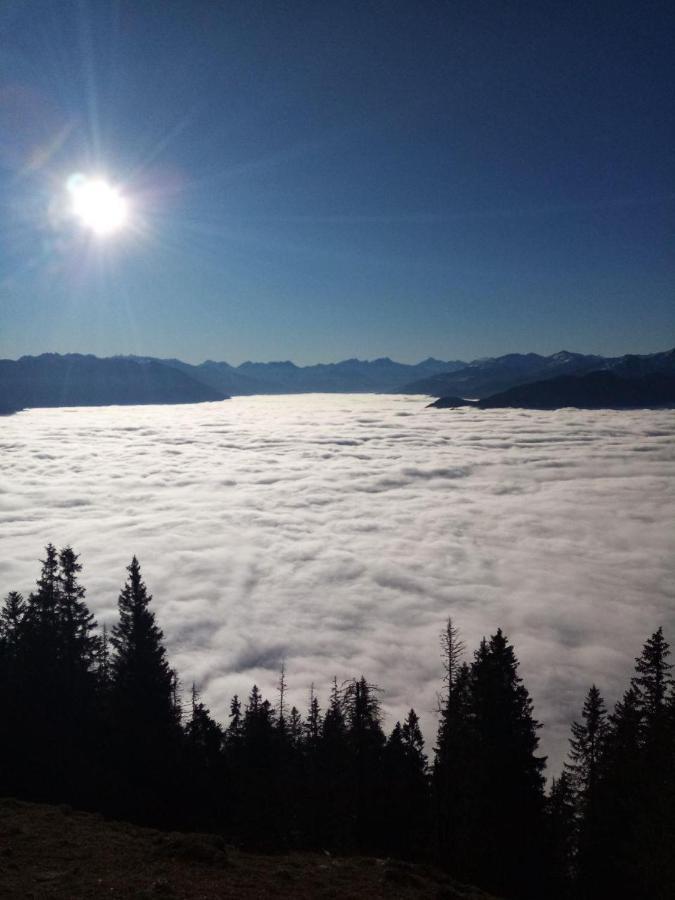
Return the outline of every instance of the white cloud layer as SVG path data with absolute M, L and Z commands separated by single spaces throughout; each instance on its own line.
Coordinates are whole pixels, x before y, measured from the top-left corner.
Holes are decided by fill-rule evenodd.
M 388 726 L 412 704 L 422 716 L 429 748 L 435 735 L 434 709 L 441 676 L 438 635 L 448 614 L 455 619 L 469 648 L 501 624 L 515 645 L 538 717 L 545 723 L 541 742 L 555 770 L 565 750 L 570 719 L 577 716 L 587 687 L 595 680 L 611 703 L 623 689 L 644 638 L 661 623 L 675 641 L 675 413 L 668 411 L 623 412 L 426 410 L 418 398 L 365 395 L 306 395 L 244 398 L 197 406 L 32 410 L 2 420 L 0 502 L 4 552 L 0 561 L 0 590 L 31 590 L 44 543 L 71 544 L 81 554 L 89 602 L 101 623 L 115 621 L 117 593 L 132 553 L 138 554 L 174 664 L 186 686 L 196 680 L 213 712 L 224 722 L 232 693 L 246 695 L 255 680 L 272 699 L 279 665 L 285 659 L 292 698 L 304 710 L 310 681 L 326 696 L 331 676 L 365 675 L 382 687 Z

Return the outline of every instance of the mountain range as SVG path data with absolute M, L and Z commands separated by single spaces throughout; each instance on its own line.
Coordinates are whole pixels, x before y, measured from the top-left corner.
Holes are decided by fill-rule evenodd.
M 516 408 L 548 410 L 572 407 L 587 409 L 621 409 L 655 407 L 670 407 L 675 405 L 675 374 L 660 372 L 633 375 L 609 370 L 599 370 L 581 375 L 564 375 L 545 380 L 519 385 L 479 400 L 468 400 L 454 396 L 443 397 L 428 405 L 439 409 L 471 406 L 481 409 L 504 408 Z
M 560 376 L 581 375 L 595 371 L 612 371 L 623 377 L 633 377 L 655 373 L 675 374 L 675 349 L 664 352 L 645 355 L 626 355 L 618 357 L 604 357 L 596 355 L 586 355 L 564 351 L 546 357 L 534 353 L 520 354 L 509 354 L 501 357 L 477 360 L 451 372 L 438 373 L 402 386 L 401 391 L 405 393 L 420 393 L 438 397 L 452 396 L 475 399 L 485 398 L 520 385 L 547 380 Z
M 192 378 L 180 371 L 153 360 L 140 365 L 128 359 L 106 358 L 76 354 L 44 354 L 36 357 L 23 357 L 16 361 L 0 359 L 0 413 L 7 413 L 28 407 L 47 407 L 191 403 L 222 400 L 226 397 L 223 393 Z
M 548 357 L 533 353 L 508 355 L 465 362 L 458 360 L 446 361 L 430 358 L 414 365 L 399 363 L 385 357 L 370 361 L 354 359 L 334 363 L 298 366 L 289 361 L 243 363 L 237 366 L 210 360 L 194 365 L 179 360 L 137 356 L 98 357 L 80 354 L 25 356 L 17 360 L 0 360 L 0 414 L 28 407 L 80 406 L 118 404 L 191 403 L 222 400 L 237 395 L 325 392 L 373 392 L 419 394 L 460 399 L 483 399 L 516 387 L 570 375 L 578 376 L 597 371 L 609 371 L 625 379 L 658 373 L 675 375 L 675 350 L 639 356 L 606 357 L 561 351 Z

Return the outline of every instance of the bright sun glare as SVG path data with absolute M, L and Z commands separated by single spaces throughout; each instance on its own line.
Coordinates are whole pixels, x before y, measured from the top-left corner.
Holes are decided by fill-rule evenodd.
M 80 223 L 99 236 L 107 236 L 123 228 L 128 218 L 128 204 L 118 189 L 103 179 L 90 177 L 80 174 L 74 174 L 68 180 L 67 186 L 71 200 L 71 211 Z

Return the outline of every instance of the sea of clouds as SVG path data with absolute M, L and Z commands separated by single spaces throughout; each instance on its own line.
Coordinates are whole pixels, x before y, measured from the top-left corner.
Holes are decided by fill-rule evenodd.
M 416 397 L 365 395 L 305 395 L 247 398 L 190 406 L 33 410 L 2 419 L 0 497 L 3 554 L 0 560 L 0 591 L 32 589 L 45 543 L 70 544 L 81 554 L 88 599 L 100 623 L 115 623 L 117 595 L 132 553 L 138 556 L 175 665 L 186 688 L 195 680 L 212 712 L 225 722 L 232 693 L 246 695 L 255 680 L 273 700 L 280 665 L 284 660 L 292 699 L 304 710 L 312 681 L 325 701 L 331 679 L 364 674 L 380 687 L 388 727 L 413 704 L 422 716 L 429 748 L 433 744 L 441 669 L 438 634 L 451 614 L 470 649 L 500 625 L 514 643 L 543 728 L 542 745 L 555 771 L 565 750 L 570 719 L 577 717 L 587 686 L 595 680 L 611 704 L 623 690 L 644 639 L 661 623 L 675 641 L 675 411 L 613 411 L 432 410 Z

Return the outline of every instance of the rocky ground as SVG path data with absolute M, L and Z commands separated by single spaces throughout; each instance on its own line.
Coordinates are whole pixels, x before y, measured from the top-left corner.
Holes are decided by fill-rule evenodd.
M 489 900 L 487 895 L 454 882 L 432 867 L 381 859 L 356 857 L 342 858 L 313 853 L 294 853 L 269 856 L 242 852 L 228 846 L 217 836 L 159 832 L 60 807 L 35 804 L 0 798 L 0 898 L 64 898 L 122 898 L 182 900 L 210 900 L 214 898 L 355 898 L 433 898 L 437 900 Z

